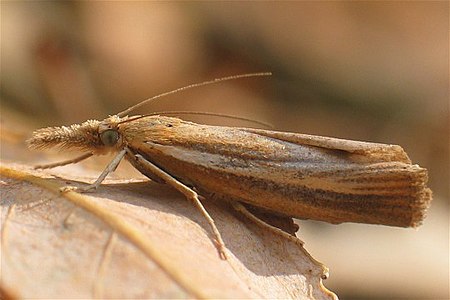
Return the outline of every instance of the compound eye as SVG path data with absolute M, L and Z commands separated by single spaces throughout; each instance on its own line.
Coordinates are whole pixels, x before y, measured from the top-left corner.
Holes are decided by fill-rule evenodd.
M 119 133 L 115 130 L 111 130 L 111 129 L 105 131 L 100 134 L 100 138 L 102 142 L 105 146 L 114 146 L 117 142 L 119 139 Z

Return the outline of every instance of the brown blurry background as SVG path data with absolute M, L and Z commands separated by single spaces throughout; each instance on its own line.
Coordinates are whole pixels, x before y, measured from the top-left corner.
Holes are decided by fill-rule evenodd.
M 324 283 L 342 299 L 394 298 L 417 299 L 447 299 L 449 294 L 449 97 L 448 93 L 449 67 L 449 7 L 447 2 L 241 2 L 11 2 L 1 1 L 1 98 L 2 160 L 24 162 L 35 153 L 8 151 L 10 143 L 20 143 L 36 127 L 81 122 L 90 118 L 104 118 L 146 98 L 182 86 L 223 76 L 259 71 L 272 71 L 273 77 L 239 80 L 192 90 L 168 97 L 145 107 L 140 112 L 179 110 L 209 111 L 242 116 L 271 123 L 280 130 L 402 145 L 415 163 L 429 169 L 434 201 L 423 226 L 417 230 L 357 224 L 332 225 L 302 220 L 299 235 L 313 255 L 331 268 L 331 277 Z M 186 119 L 211 124 L 246 126 L 254 125 L 234 120 L 182 116 Z

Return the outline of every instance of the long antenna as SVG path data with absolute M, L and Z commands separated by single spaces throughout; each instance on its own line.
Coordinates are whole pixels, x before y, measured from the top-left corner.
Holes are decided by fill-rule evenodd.
M 186 86 L 167 92 L 158 95 L 142 101 L 140 103 L 136 104 L 117 114 L 118 117 L 124 117 L 130 112 L 141 106 L 154 100 L 159 98 L 180 92 L 186 90 L 193 88 L 221 82 L 243 78 L 262 76 L 269 76 L 273 74 L 270 72 L 260 72 L 258 73 L 251 73 L 231 76 L 219 78 L 207 81 L 201 83 L 197 83 Z
M 233 115 L 218 113 L 211 112 L 191 111 L 161 111 L 159 112 L 154 112 L 145 115 L 132 117 L 128 119 L 119 122 L 116 124 L 128 123 L 139 119 L 157 115 L 178 115 L 182 114 L 193 115 L 198 115 L 218 117 L 232 119 L 257 124 L 257 125 L 269 128 L 275 128 L 272 124 L 265 122 L 243 117 Z
M 257 125 L 273 129 L 275 127 L 271 124 L 266 122 L 248 118 L 234 115 L 218 113 L 211 112 L 195 111 L 163 111 L 159 112 L 155 112 L 150 114 L 151 115 L 177 115 L 181 114 L 190 115 L 196 115 L 209 116 L 223 118 L 232 119 L 257 124 Z

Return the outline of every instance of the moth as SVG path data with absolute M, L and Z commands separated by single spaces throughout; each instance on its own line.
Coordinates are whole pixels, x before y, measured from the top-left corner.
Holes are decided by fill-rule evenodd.
M 117 114 L 102 120 L 89 120 L 83 123 L 69 126 L 43 128 L 35 131 L 27 142 L 30 148 L 41 149 L 54 147 L 81 151 L 84 155 L 70 160 L 38 167 L 49 168 L 78 162 L 94 155 L 115 153 L 115 157 L 89 189 L 98 187 L 108 174 L 114 171 L 120 162 L 124 158 L 143 174 L 154 181 L 168 184 L 185 195 L 206 218 L 215 237 L 215 242 L 221 257 L 226 258 L 224 243 L 214 221 L 202 205 L 201 196 L 228 202 L 236 209 L 257 223 L 300 244 L 300 240 L 261 219 L 248 209 L 249 206 L 280 217 L 318 220 L 336 224 L 346 222 L 353 222 L 405 227 L 416 227 L 421 224 L 432 197 L 431 191 L 427 186 L 427 170 L 411 163 L 409 157 L 400 146 L 347 140 L 335 138 L 260 129 L 202 125 L 176 118 L 156 114 L 128 116 L 131 111 L 154 99 L 190 88 L 237 78 L 269 75 L 265 73 L 255 73 L 227 77 L 188 86 L 145 100 Z

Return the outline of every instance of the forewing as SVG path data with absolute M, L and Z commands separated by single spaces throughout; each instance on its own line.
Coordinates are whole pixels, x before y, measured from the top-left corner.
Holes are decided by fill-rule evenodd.
M 343 139 L 311 135 L 305 134 L 284 132 L 263 130 L 262 129 L 242 128 L 243 131 L 249 132 L 276 139 L 300 145 L 307 145 L 322 148 L 345 151 L 350 153 L 363 155 L 369 158 L 369 157 L 379 161 L 396 161 L 406 163 L 412 163 L 404 150 L 399 145 L 393 145 L 376 143 L 355 141 Z
M 175 123 L 173 119 L 167 119 L 171 126 L 163 124 L 165 132 L 152 135 L 149 130 L 146 138 L 130 144 L 135 152 L 140 154 L 184 183 L 208 193 L 235 199 L 285 215 L 326 221 L 334 223 L 347 222 L 359 222 L 401 226 L 417 226 L 422 220 L 431 199 L 431 193 L 426 186 L 427 178 L 427 170 L 411 164 L 406 154 L 400 146 L 341 140 L 337 139 L 253 129 L 208 126 L 185 122 Z

